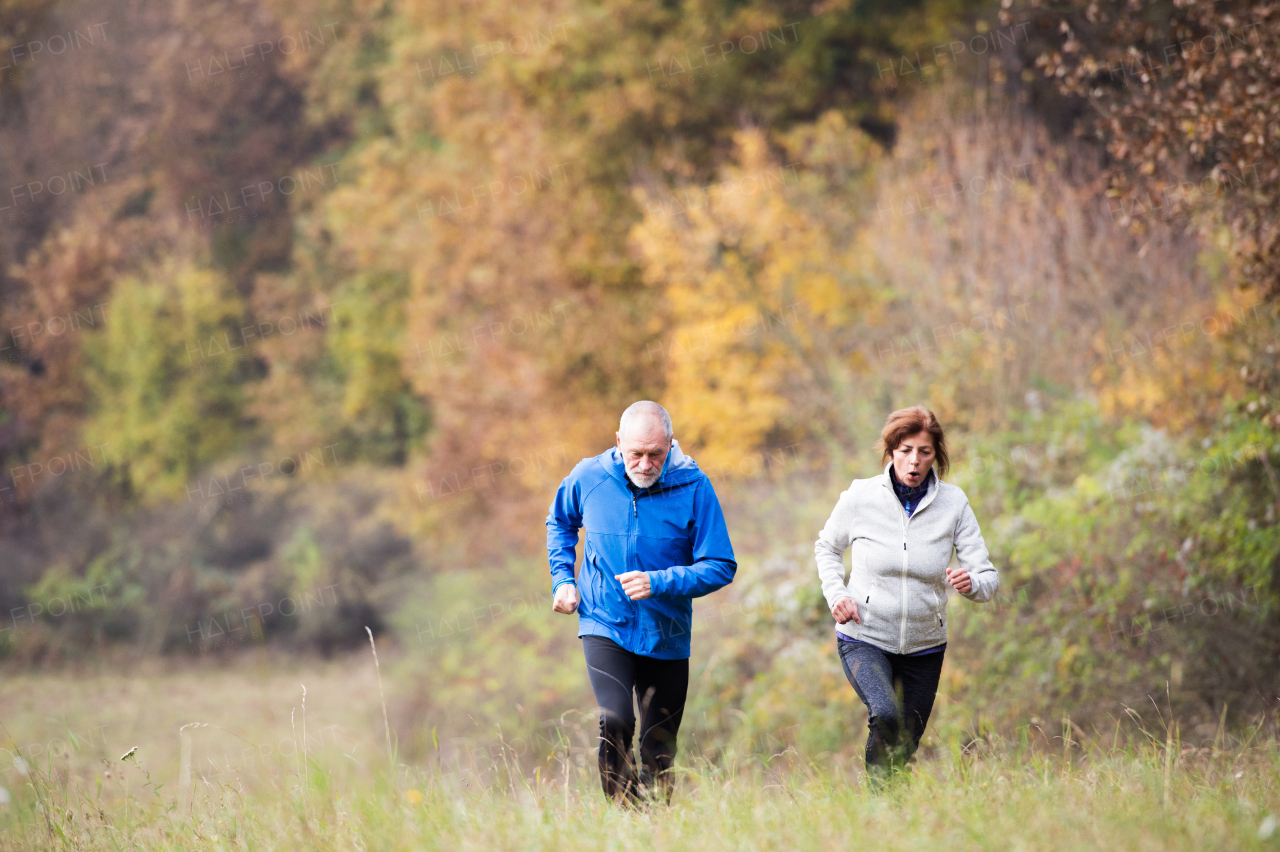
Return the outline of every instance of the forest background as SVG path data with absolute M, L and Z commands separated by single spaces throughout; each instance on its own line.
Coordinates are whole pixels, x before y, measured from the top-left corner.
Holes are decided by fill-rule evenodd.
M 1276 385 L 1277 19 L 1271 7 L 1246 3 L 802 2 L 209 0 L 27 3 L 0 8 L 0 645 L 10 673 L 241 666 L 368 650 L 367 625 L 392 663 L 391 723 L 408 756 L 440 750 L 439 734 L 498 722 L 524 732 L 589 699 L 571 620 L 551 615 L 542 523 L 556 485 L 578 460 L 610 447 L 620 410 L 637 398 L 659 399 L 671 412 L 680 444 L 710 474 L 726 510 L 740 565 L 735 584 L 697 605 L 693 730 L 708 749 L 780 740 L 810 751 L 850 749 L 854 700 L 840 670 L 811 552 L 816 534 L 846 482 L 881 470 L 873 442 L 888 411 L 923 403 L 947 426 L 956 482 L 969 494 L 1002 581 L 998 599 L 979 608 L 956 598 L 937 725 L 972 737 L 1067 722 L 1097 730 L 1160 695 L 1195 738 L 1276 709 L 1280 543 Z

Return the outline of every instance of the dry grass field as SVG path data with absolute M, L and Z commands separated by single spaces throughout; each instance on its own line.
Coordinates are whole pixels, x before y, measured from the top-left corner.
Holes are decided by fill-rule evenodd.
M 606 804 L 595 781 L 590 707 L 568 712 L 554 736 L 528 741 L 436 736 L 423 756 L 390 758 L 376 670 L 367 654 L 325 663 L 243 658 L 235 667 L 160 667 L 128 677 L 91 671 L 8 677 L 0 700 L 7 804 L 0 809 L 0 850 L 251 849 L 558 849 L 806 849 L 869 844 L 888 849 L 1266 849 L 1280 844 L 1280 749 L 1262 725 L 1242 734 L 1221 733 L 1213 748 L 1183 747 L 1176 724 L 1163 730 L 1118 725 L 1113 741 L 1065 739 L 1057 751 L 994 736 L 964 745 L 954 738 L 931 749 L 896 786 L 878 795 L 867 790 L 855 744 L 843 754 L 807 755 L 792 746 L 778 752 L 701 754 L 695 742 L 681 749 L 679 790 L 670 806 L 628 811 Z M 396 667 L 387 665 L 386 690 L 398 693 Z

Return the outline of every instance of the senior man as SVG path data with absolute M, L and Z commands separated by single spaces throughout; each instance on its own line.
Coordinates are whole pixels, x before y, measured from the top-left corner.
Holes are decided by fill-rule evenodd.
M 715 591 L 732 582 L 737 566 L 718 500 L 708 478 L 674 440 L 671 420 L 666 410 L 653 401 L 637 401 L 621 416 L 614 449 L 580 462 L 562 482 L 546 519 L 554 612 L 577 613 L 589 678 L 601 711 L 599 769 L 605 796 L 630 802 L 655 792 L 669 802 L 672 784 L 670 774 L 688 686 L 692 599 Z M 632 741 L 636 723 L 633 691 L 640 709 L 640 775 L 633 770 Z M 586 529 L 584 558 L 577 580 L 574 574 L 578 529 Z

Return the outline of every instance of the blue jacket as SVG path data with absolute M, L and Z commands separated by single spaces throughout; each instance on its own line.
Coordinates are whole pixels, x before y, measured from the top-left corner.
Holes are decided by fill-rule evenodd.
M 626 477 L 624 463 L 616 448 L 580 462 L 562 482 L 547 516 L 547 542 L 553 591 L 563 582 L 573 581 L 579 528 L 586 528 L 585 553 L 579 577 L 579 636 L 604 635 L 632 653 L 663 659 L 689 658 L 693 598 L 707 595 L 732 582 L 737 566 L 721 509 L 709 479 L 674 441 L 658 481 L 648 489 L 637 489 Z M 615 575 L 635 570 L 649 572 L 652 596 L 636 602 L 627 597 Z

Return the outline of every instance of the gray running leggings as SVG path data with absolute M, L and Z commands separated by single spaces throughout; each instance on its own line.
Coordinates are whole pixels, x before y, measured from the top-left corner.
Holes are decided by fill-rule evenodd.
M 946 650 L 913 656 L 890 653 L 868 644 L 837 640 L 838 650 L 846 676 L 869 711 L 869 729 L 865 755 L 866 767 L 870 781 L 874 787 L 895 771 L 902 769 L 913 757 L 931 714 Z

